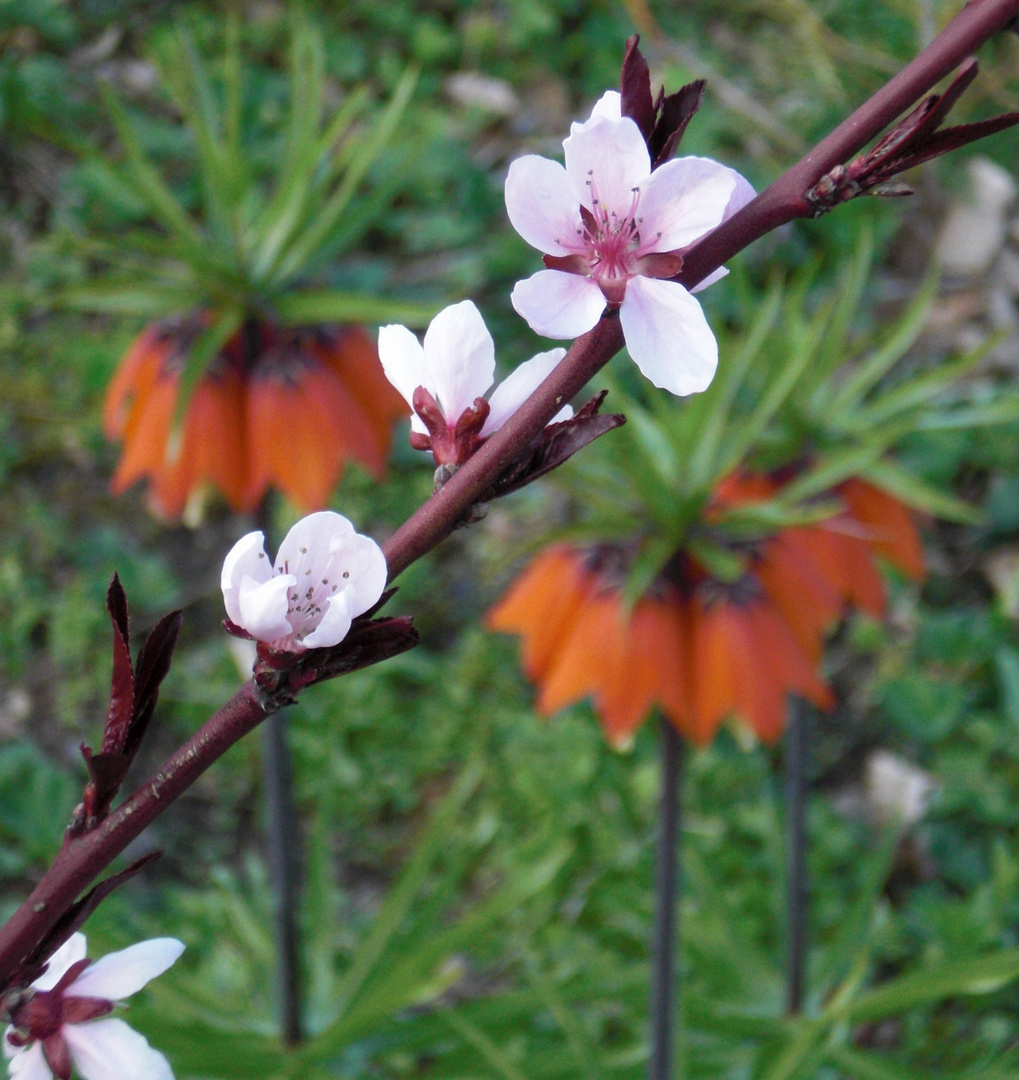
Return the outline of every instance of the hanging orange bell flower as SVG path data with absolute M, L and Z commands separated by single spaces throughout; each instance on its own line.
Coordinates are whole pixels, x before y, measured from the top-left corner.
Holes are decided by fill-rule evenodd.
M 383 475 L 394 421 L 403 414 L 402 400 L 385 378 L 372 340 L 358 327 L 281 328 L 265 321 L 249 323 L 232 337 L 197 383 L 177 433 L 173 431 L 181 373 L 188 352 L 203 327 L 203 319 L 194 316 L 163 321 L 146 328 L 130 346 L 106 394 L 103 426 L 108 438 L 123 440 L 123 452 L 111 485 L 118 494 L 146 476 L 150 478 L 150 501 L 154 510 L 166 518 L 180 517 L 190 497 L 208 481 L 216 486 L 234 511 L 254 510 L 271 486 L 277 487 L 306 513 L 324 507 L 348 459 L 360 462 L 377 479 Z
M 702 745 L 710 741 L 727 715 L 737 715 L 767 741 L 776 740 L 782 729 L 786 694 L 798 693 L 826 709 L 833 706 L 832 694 L 816 674 L 784 619 L 752 578 L 731 589 L 706 580 L 687 591 L 663 579 L 628 612 L 624 603 L 615 549 L 599 548 L 587 552 L 559 545 L 539 555 L 486 617 L 489 628 L 522 635 L 524 671 L 540 686 L 537 708 L 545 716 L 590 695 L 612 745 L 627 746 L 652 705 L 657 705 L 683 735 Z
M 487 616 L 488 628 L 521 635 L 524 673 L 539 686 L 537 708 L 544 716 L 590 696 L 611 744 L 627 746 L 652 706 L 657 706 L 685 737 L 701 745 L 709 743 L 727 717 L 737 718 L 766 742 L 776 741 L 784 729 L 787 696 L 794 693 L 825 710 L 835 707 L 833 693 L 818 673 L 827 634 L 851 605 L 879 617 L 885 611 L 885 590 L 875 559 L 885 555 L 912 578 L 923 575 L 922 549 L 911 512 L 895 499 L 861 480 L 850 480 L 837 489 L 846 510 L 817 525 L 789 527 L 755 544 L 746 545 L 747 570 L 735 584 L 716 581 L 696 559 L 680 552 L 643 597 L 628 611 L 622 593 L 626 556 L 623 550 L 606 546 L 583 550 L 559 544 L 536 557 Z M 713 519 L 723 507 L 772 498 L 781 486 L 775 477 L 741 473 L 726 478 L 717 489 L 705 517 Z

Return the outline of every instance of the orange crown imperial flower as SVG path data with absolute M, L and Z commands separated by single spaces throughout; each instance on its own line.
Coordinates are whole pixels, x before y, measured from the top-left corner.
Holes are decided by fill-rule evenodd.
M 385 379 L 372 339 L 358 327 L 283 328 L 266 321 L 250 322 L 229 339 L 196 385 L 176 436 L 173 431 L 181 380 L 188 353 L 205 325 L 202 316 L 186 316 L 151 324 L 131 344 L 107 392 L 103 422 L 108 438 L 123 440 L 123 452 L 111 485 L 117 494 L 148 475 L 152 508 L 166 518 L 179 517 L 191 496 L 207 482 L 213 483 L 236 512 L 256 508 L 270 486 L 276 486 L 304 511 L 323 507 L 348 460 L 358 461 L 376 478 L 383 475 L 394 422 L 403 412 L 401 399 Z
M 612 546 L 582 549 L 559 544 L 538 555 L 488 615 L 488 628 L 521 635 L 523 670 L 539 687 L 537 709 L 545 716 L 590 695 L 612 745 L 627 747 L 651 706 L 657 706 L 684 736 L 701 745 L 709 743 L 726 717 L 736 717 L 766 742 L 775 741 L 783 731 L 787 696 L 795 693 L 825 710 L 834 707 L 833 693 L 818 673 L 825 636 L 850 603 L 880 616 L 885 606 L 884 587 L 873 558 L 880 553 L 913 577 L 923 576 L 922 552 L 910 513 L 900 502 L 862 481 L 850 480 L 839 489 L 847 511 L 819 525 L 786 529 L 752 547 L 744 575 L 734 583 L 717 582 L 694 558 L 680 551 L 651 587 L 628 611 L 622 592 L 628 553 Z M 738 477 L 722 484 L 715 498 L 723 504 L 765 498 L 776 488 L 770 479 Z

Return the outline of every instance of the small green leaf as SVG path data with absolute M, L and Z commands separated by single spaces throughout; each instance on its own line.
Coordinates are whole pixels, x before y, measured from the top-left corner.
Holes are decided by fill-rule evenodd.
M 952 961 L 907 974 L 861 996 L 840 1011 L 839 1016 L 854 1022 L 877 1020 L 960 995 L 979 995 L 995 992 L 1019 977 L 1019 948 L 972 960 Z
M 974 524 L 984 521 L 984 515 L 981 509 L 923 481 L 888 458 L 883 458 L 861 469 L 860 476 L 916 509 L 946 520 Z
M 306 291 L 278 297 L 273 303 L 274 312 L 282 322 L 289 325 L 305 325 L 324 322 L 337 323 L 357 322 L 378 325 L 397 322 L 414 327 L 425 326 L 439 309 L 439 305 L 334 291 Z
M 843 415 L 856 409 L 864 398 L 904 355 L 915 342 L 924 328 L 933 302 L 937 294 L 938 275 L 930 274 L 906 311 L 893 328 L 889 337 L 869 358 L 859 364 L 855 370 L 847 377 L 832 399 L 830 409 L 835 416 Z
M 888 1061 L 878 1055 L 845 1046 L 835 1046 L 828 1049 L 826 1056 L 828 1062 L 842 1073 L 854 1080 L 929 1080 L 924 1074 Z M 939 1072 L 938 1080 L 945 1080 L 945 1074 Z

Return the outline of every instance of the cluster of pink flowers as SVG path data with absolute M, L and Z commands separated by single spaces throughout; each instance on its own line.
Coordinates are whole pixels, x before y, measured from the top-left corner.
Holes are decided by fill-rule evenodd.
M 589 331 L 607 312 L 618 312 L 630 356 L 654 384 L 681 396 L 706 389 L 718 364 L 717 343 L 696 297 L 674 279 L 682 267 L 682 252 L 754 197 L 752 186 L 734 170 L 702 157 L 681 157 L 654 166 L 644 134 L 622 110 L 620 93 L 609 91 L 599 100 L 587 122 L 575 124 L 564 143 L 565 165 L 530 154 L 511 163 L 504 189 L 509 221 L 527 242 L 543 253 L 546 267 L 513 288 L 512 304 L 538 334 L 563 340 Z M 297 652 L 339 644 L 355 618 L 375 605 L 387 581 L 382 551 L 338 514 L 313 513 L 292 528 L 271 567 L 259 531 L 241 538 L 227 557 L 222 576 L 224 600 L 232 627 L 278 650 Z M 495 376 L 495 346 L 481 314 L 471 301 L 461 301 L 436 314 L 421 342 L 405 325 L 386 325 L 379 331 L 379 353 L 386 376 L 411 408 L 411 446 L 431 452 L 436 464 L 454 470 L 510 418 L 567 354 L 561 347 L 542 352 L 517 367 L 486 399 Z M 721 268 L 692 291 L 698 291 L 726 274 Z M 573 416 L 568 404 L 550 422 L 557 423 Z

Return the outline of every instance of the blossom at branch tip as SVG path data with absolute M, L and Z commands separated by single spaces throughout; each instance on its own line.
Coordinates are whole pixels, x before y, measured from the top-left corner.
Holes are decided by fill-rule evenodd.
M 277 650 L 294 652 L 337 645 L 347 635 L 353 619 L 372 608 L 380 598 L 387 580 L 387 564 L 380 548 L 371 538 L 356 533 L 350 521 L 336 512 L 324 511 L 309 515 L 294 525 L 281 544 L 274 565 L 270 564 L 264 549 L 264 534 L 257 530 L 241 538 L 228 553 L 222 570 L 221 583 L 227 615 L 234 627 Z
M 654 170 L 644 135 L 631 117 L 621 115 L 621 95 L 610 91 L 599 100 L 588 122 L 573 125 L 564 143 L 565 165 L 532 154 L 512 162 L 504 189 L 510 223 L 531 246 L 544 253 L 545 269 L 514 286 L 512 305 L 537 333 L 554 338 L 573 338 L 594 327 L 606 309 L 618 311 L 628 350 L 643 374 L 656 385 L 683 396 L 707 388 L 717 365 L 717 344 L 697 299 L 673 278 L 683 269 L 682 252 L 746 204 L 755 195 L 749 183 L 735 171 L 709 159 L 691 156 L 665 161 Z M 699 285 L 701 289 L 725 274 L 717 271 Z
M 86 937 L 77 932 L 51 956 L 46 970 L 31 986 L 29 993 L 13 1012 L 13 1022 L 4 1034 L 3 1047 L 11 1080 L 70 1080 L 72 1067 L 86 1080 L 174 1080 L 167 1059 L 148 1044 L 147 1040 L 121 1020 L 109 1017 L 117 1004 L 169 968 L 185 949 L 181 942 L 171 938 L 150 939 L 106 956 L 94 963 L 86 958 Z
M 559 348 L 540 353 L 517 367 L 485 400 L 484 396 L 492 385 L 495 373 L 495 353 L 493 340 L 477 307 L 470 301 L 462 301 L 439 312 L 429 325 L 422 344 L 406 327 L 396 324 L 382 327 L 379 332 L 379 353 L 386 376 L 411 407 L 411 443 L 415 449 L 432 451 L 437 464 L 458 466 L 468 459 L 483 440 L 502 427 L 563 358 L 566 350 Z M 567 405 L 556 415 L 553 422 L 571 418 L 573 409 Z

